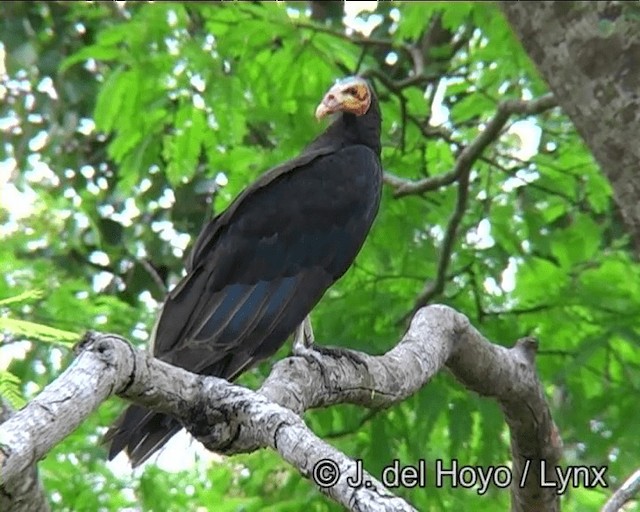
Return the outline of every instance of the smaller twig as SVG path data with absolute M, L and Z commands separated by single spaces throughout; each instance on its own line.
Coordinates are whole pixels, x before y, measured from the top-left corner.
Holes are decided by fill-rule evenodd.
M 398 96 L 400 104 L 401 121 L 400 126 L 401 126 L 400 149 L 403 154 L 406 149 L 406 140 L 407 118 L 407 100 L 403 94 L 399 94 Z
M 167 293 L 167 288 L 166 284 L 165 284 L 157 271 L 149 261 L 145 258 L 141 258 L 137 260 L 147 272 L 158 287 L 160 291 Z
M 423 53 L 421 49 L 414 45 L 407 45 L 406 51 L 409 53 L 413 62 L 413 69 L 415 77 L 424 76 L 425 65 L 424 62 L 424 57 Z
M 528 101 L 520 100 L 507 100 L 500 103 L 494 116 L 476 138 L 460 152 L 454 167 L 450 172 L 440 176 L 440 180 L 453 181 L 458 181 L 458 195 L 455 209 L 448 223 L 441 249 L 435 278 L 426 283 L 416 300 L 413 309 L 400 320 L 404 322 L 444 289 L 446 274 L 458 229 L 466 210 L 468 194 L 470 172 L 473 165 L 480 157 L 482 153 L 490 144 L 496 140 L 512 114 L 529 115 L 539 113 L 556 105 L 553 95 L 549 93 L 535 100 Z M 438 177 L 434 176 L 411 185 L 405 184 L 402 189 L 402 195 L 409 194 L 422 193 L 434 186 Z
M 573 351 L 557 349 L 540 349 L 538 352 L 538 356 L 554 356 L 569 357 L 574 358 L 579 355 L 579 351 Z
M 447 269 L 450 261 L 457 232 L 459 226 L 466 210 L 468 195 L 470 171 L 470 165 L 469 168 L 463 171 L 458 177 L 458 192 L 455 210 L 449 220 L 442 244 L 437 269 L 436 278 L 426 283 L 416 300 L 413 310 L 402 318 L 403 323 L 416 313 L 422 306 L 427 304 L 432 298 L 443 291 L 446 278 Z
M 356 75 L 358 74 L 366 56 L 368 52 L 368 47 L 364 46 L 363 47 L 357 60 L 353 74 Z
M 487 316 L 514 315 L 521 315 L 535 313 L 546 310 L 551 309 L 555 305 L 547 304 L 540 304 L 530 307 L 516 308 L 505 310 L 490 310 L 483 312 Z
M 375 46 L 390 49 L 402 51 L 409 57 L 413 59 L 411 45 L 399 43 L 390 39 L 386 39 L 354 35 L 350 35 L 345 32 L 331 28 L 332 27 L 301 21 L 297 21 L 292 24 L 297 28 L 302 29 L 307 29 L 319 33 L 324 33 L 354 44 L 362 46 Z
M 523 169 L 529 165 L 529 163 L 525 162 L 521 165 L 515 166 L 511 168 L 501 164 L 496 159 L 484 156 L 482 156 L 478 159 L 488 164 L 511 177 L 517 178 L 517 171 Z M 534 182 L 530 183 L 522 180 L 529 187 L 534 188 L 550 195 L 554 195 L 563 199 L 575 206 L 577 201 L 569 195 L 560 191 L 554 190 Z M 499 157 L 508 158 L 517 162 L 519 159 L 514 158 L 511 156 L 506 156 L 498 154 Z
M 482 302 L 482 295 L 479 290 L 478 279 L 475 271 L 473 265 L 469 265 L 468 269 L 466 271 L 470 278 L 470 287 L 476 308 L 476 314 L 479 323 L 482 323 L 486 315 Z
M 411 86 L 418 85 L 425 85 L 429 82 L 437 80 L 441 77 L 434 75 L 426 75 L 423 73 L 419 75 L 410 76 L 401 80 L 394 80 L 390 78 L 384 73 L 376 69 L 372 68 L 365 71 L 361 74 L 364 78 L 374 78 L 381 82 L 387 89 L 397 95 L 401 94 L 402 90 Z
M 446 173 L 436 175 L 416 181 L 407 180 L 399 177 L 387 171 L 383 174 L 383 182 L 395 188 L 394 197 L 397 198 L 407 195 L 415 194 L 414 190 L 419 183 L 420 193 L 435 190 L 455 182 L 458 177 L 457 171 L 455 169 Z
M 552 94 L 547 94 L 537 99 L 529 101 L 521 100 L 507 100 L 499 104 L 495 115 L 486 125 L 484 130 L 467 146 L 461 152 L 452 171 L 451 172 L 417 181 L 403 180 L 398 179 L 393 182 L 396 188 L 396 197 L 412 194 L 418 194 L 438 188 L 444 184 L 449 184 L 456 180 L 461 174 L 472 166 L 489 144 L 495 141 L 511 115 L 515 114 L 524 115 L 531 115 L 538 114 L 555 106 L 556 102 Z M 418 121 L 418 126 L 425 129 Z M 430 136 L 434 135 L 429 131 Z M 423 135 L 427 135 L 423 130 Z

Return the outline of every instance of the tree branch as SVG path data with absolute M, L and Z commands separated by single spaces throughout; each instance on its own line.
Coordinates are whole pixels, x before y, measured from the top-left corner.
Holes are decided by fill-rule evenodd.
M 497 399 L 503 410 L 512 435 L 513 478 L 512 491 L 514 510 L 557 510 L 558 498 L 554 488 L 540 488 L 543 467 L 538 461 L 546 460 L 545 481 L 555 481 L 555 466 L 560 458 L 561 444 L 534 367 L 535 343 L 524 339 L 510 349 L 489 343 L 469 323 L 466 317 L 445 306 L 430 306 L 419 311 L 399 344 L 381 357 L 347 350 L 324 349 L 306 357 L 290 357 L 278 362 L 259 391 L 255 392 L 216 378 L 196 375 L 153 358 L 146 352 L 135 349 L 115 335 L 89 335 L 80 346 L 80 354 L 66 371 L 22 410 L 0 427 L 0 477 L 2 491 L 15 482 L 29 465 L 45 456 L 48 451 L 70 433 L 111 394 L 117 394 L 143 405 L 179 418 L 192 434 L 210 450 L 230 454 L 268 447 L 276 451 L 303 475 L 312 478 L 320 490 L 350 510 L 415 510 L 403 500 L 394 496 L 373 476 L 363 472 L 365 485 L 353 488 L 347 478 L 357 476 L 358 464 L 317 437 L 306 426 L 299 415 L 310 408 L 349 403 L 380 409 L 398 403 L 417 391 L 445 366 L 470 390 Z M 320 479 L 328 473 L 313 473 L 328 459 L 337 476 L 331 487 L 323 488 Z
M 618 512 L 629 501 L 637 494 L 640 492 L 640 469 L 638 469 L 625 481 L 619 489 L 614 492 L 603 508 L 601 512 Z
M 48 512 L 50 509 L 44 490 L 38 477 L 38 472 L 34 462 L 27 465 L 12 482 L 0 486 L 0 510 L 15 512 Z M 15 414 L 11 407 L 5 400 L 0 397 L 0 425 L 6 422 Z M 0 431 L 0 463 L 2 460 L 2 454 L 4 451 L 4 438 Z
M 467 146 L 460 153 L 452 170 L 447 173 L 430 177 L 416 181 L 406 180 L 399 178 L 391 179 L 387 176 L 387 182 L 395 188 L 395 198 L 413 194 L 419 194 L 436 189 L 443 185 L 450 184 L 465 172 L 469 171 L 471 167 L 489 145 L 496 140 L 500 132 L 508 121 L 511 115 L 536 115 L 556 106 L 556 101 L 552 94 L 546 94 L 537 99 L 528 101 L 510 99 L 499 103 L 495 115 L 486 125 L 484 130 Z

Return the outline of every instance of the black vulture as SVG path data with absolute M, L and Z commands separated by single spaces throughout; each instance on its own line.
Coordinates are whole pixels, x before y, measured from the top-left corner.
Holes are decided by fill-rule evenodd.
M 377 97 L 367 82 L 358 76 L 336 81 L 315 110 L 318 119 L 335 113 L 333 123 L 295 158 L 266 172 L 240 194 L 227 209 L 205 226 L 196 241 L 186 265 L 186 275 L 167 296 L 151 340 L 153 355 L 159 359 L 195 373 L 233 380 L 240 374 L 275 353 L 304 320 L 326 291 L 351 265 L 363 244 L 379 208 L 382 180 L 380 131 L 381 118 Z M 132 404 L 105 434 L 105 441 L 110 442 L 109 460 L 125 449 L 134 467 L 142 463 L 183 427 L 175 418 Z

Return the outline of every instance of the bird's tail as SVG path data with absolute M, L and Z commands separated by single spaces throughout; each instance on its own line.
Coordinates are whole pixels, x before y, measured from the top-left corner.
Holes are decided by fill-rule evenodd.
M 181 424 L 173 418 L 167 415 L 155 412 L 140 406 L 132 405 L 115 421 L 103 438 L 103 443 L 110 443 L 108 458 L 112 460 L 120 451 L 125 450 L 131 462 L 132 467 L 136 467 L 144 462 L 165 444 L 174 435 L 182 428 Z

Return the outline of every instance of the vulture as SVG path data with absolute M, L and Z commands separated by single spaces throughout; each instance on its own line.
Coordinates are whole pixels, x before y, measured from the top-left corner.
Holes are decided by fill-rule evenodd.
M 195 373 L 232 380 L 259 362 L 273 355 L 297 329 L 330 286 L 347 271 L 364 243 L 379 208 L 382 181 L 380 129 L 381 117 L 377 97 L 365 79 L 356 76 L 338 80 L 326 93 L 314 113 L 318 119 L 332 114 L 333 122 L 295 158 L 264 173 L 232 202 L 230 206 L 206 225 L 196 240 L 186 264 L 186 275 L 167 296 L 151 337 L 151 351 L 156 358 Z M 132 404 L 116 421 L 105 436 L 111 461 L 122 449 L 126 451 L 133 467 L 144 462 L 183 427 L 175 418 Z

